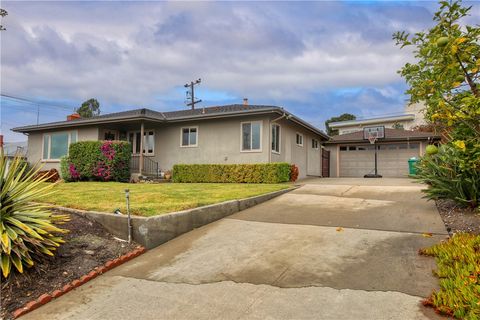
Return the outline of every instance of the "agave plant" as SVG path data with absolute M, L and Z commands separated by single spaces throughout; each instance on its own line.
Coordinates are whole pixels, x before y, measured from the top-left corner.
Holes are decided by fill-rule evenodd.
M 53 215 L 46 205 L 34 202 L 43 196 L 51 193 L 54 184 L 43 184 L 50 177 L 46 174 L 38 177 L 39 167 L 29 169 L 27 164 L 20 157 L 16 157 L 9 162 L 1 149 L 0 154 L 0 241 L 1 245 L 0 260 L 0 265 L 3 277 L 7 278 L 15 270 L 23 274 L 25 267 L 32 267 L 35 261 L 46 255 L 53 256 L 53 252 L 63 241 L 59 235 L 68 231 L 60 228 L 54 224 L 61 224 L 69 220 L 67 215 Z

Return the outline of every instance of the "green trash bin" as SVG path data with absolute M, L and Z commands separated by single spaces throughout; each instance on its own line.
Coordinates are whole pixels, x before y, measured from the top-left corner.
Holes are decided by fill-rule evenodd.
M 413 157 L 408 160 L 409 168 L 409 175 L 416 175 L 416 164 L 419 160 L 415 157 Z

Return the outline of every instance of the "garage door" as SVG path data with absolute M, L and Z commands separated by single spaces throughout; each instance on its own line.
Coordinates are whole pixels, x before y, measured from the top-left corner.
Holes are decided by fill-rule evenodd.
M 408 173 L 408 159 L 412 157 L 419 157 L 419 143 L 396 143 L 394 144 L 379 144 L 377 153 L 378 167 L 378 173 L 385 177 L 405 177 Z M 374 147 L 371 145 L 351 145 L 349 146 L 340 146 L 340 177 L 362 177 L 366 174 L 374 172 Z

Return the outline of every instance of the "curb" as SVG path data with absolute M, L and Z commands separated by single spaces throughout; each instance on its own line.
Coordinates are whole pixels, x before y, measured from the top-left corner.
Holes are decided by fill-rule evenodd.
M 142 246 L 140 246 L 135 249 L 115 259 L 108 261 L 103 265 L 96 268 L 85 275 L 65 285 L 60 289 L 55 290 L 52 292 L 43 294 L 36 299 L 24 304 L 24 306 L 19 308 L 12 313 L 13 318 L 15 319 L 38 308 L 80 286 L 102 274 L 146 252 L 146 249 Z

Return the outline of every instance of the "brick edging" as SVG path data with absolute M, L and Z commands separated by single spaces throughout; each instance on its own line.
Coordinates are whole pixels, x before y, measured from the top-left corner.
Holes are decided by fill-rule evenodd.
M 146 252 L 146 249 L 142 246 L 140 246 L 135 249 L 117 258 L 108 261 L 103 265 L 95 268 L 87 274 L 65 285 L 60 289 L 55 290 L 50 293 L 46 293 L 41 295 L 35 300 L 28 302 L 13 312 L 12 313 L 13 318 L 15 319 L 44 305 L 53 299 L 57 298 L 78 287 L 84 284 L 102 274 L 134 258 Z

